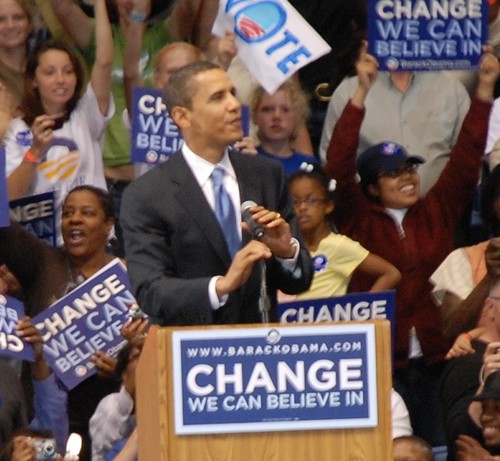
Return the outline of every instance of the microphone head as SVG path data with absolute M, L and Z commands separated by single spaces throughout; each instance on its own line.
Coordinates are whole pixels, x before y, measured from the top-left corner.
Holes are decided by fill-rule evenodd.
M 242 213 L 246 211 L 249 208 L 257 206 L 257 205 L 254 201 L 250 200 L 247 200 L 241 204 L 241 211 Z
M 247 223 L 249 231 L 254 238 L 259 239 L 263 237 L 264 233 L 264 229 L 258 224 L 254 220 L 249 210 L 249 208 L 258 206 L 255 202 L 250 200 L 247 200 L 241 204 L 241 211 L 242 219 Z

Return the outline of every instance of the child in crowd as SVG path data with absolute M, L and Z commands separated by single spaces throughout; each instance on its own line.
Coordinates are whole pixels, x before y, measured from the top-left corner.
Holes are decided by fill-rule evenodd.
M 121 380 L 122 384 L 119 392 L 112 393 L 103 398 L 97 407 L 95 412 L 90 420 L 89 431 L 92 442 L 92 461 L 103 461 L 108 453 L 116 443 L 129 437 L 136 427 L 135 406 L 135 391 L 136 385 L 135 372 L 137 363 L 141 352 L 140 348 L 129 343 L 119 352 L 115 372 L 116 376 Z
M 298 127 L 304 125 L 309 113 L 306 97 L 298 82 L 292 78 L 282 84 L 274 94 L 267 94 L 262 87 L 258 87 L 255 91 L 252 99 L 251 110 L 253 122 L 257 125 L 257 135 L 260 141 L 257 151 L 259 155 L 263 155 L 281 162 L 287 176 L 298 170 L 302 162 L 317 163 L 318 161 L 315 157 L 295 151 L 292 147 L 292 143 L 296 139 L 298 132 Z
M 358 269 L 374 277 L 375 281 L 369 291 L 380 291 L 392 289 L 399 283 L 400 273 L 394 266 L 385 260 L 369 252 L 358 243 L 343 235 L 333 232 L 332 213 L 335 207 L 334 192 L 336 184 L 334 180 L 329 180 L 326 174 L 319 166 L 308 163 L 303 163 L 298 171 L 292 174 L 289 179 L 289 183 L 296 215 L 305 242 L 312 256 L 315 273 L 310 289 L 298 295 L 296 299 L 307 299 L 337 296 L 345 294 L 353 272 Z
M 393 461 L 433 461 L 434 458 L 431 446 L 424 440 L 417 436 L 411 435 L 399 437 L 393 440 Z

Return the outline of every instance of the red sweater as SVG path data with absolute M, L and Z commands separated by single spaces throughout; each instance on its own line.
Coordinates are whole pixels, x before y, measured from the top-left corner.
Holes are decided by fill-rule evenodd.
M 479 174 L 481 158 L 484 152 L 491 103 L 474 98 L 461 130 L 456 144 L 451 151 L 450 159 L 435 185 L 424 197 L 408 209 L 400 229 L 383 207 L 365 197 L 356 179 L 356 152 L 359 140 L 359 133 L 365 112 L 348 103 L 336 125 L 327 154 L 326 169 L 329 175 L 337 180 L 337 191 L 338 197 L 335 210 L 335 221 L 340 232 L 359 242 L 371 252 L 386 259 L 399 269 L 403 277 L 396 291 L 396 326 L 395 353 L 396 367 L 405 367 L 407 363 L 410 328 L 415 325 L 426 363 L 434 363 L 443 359 L 447 349 L 439 309 L 432 300 L 429 278 L 440 263 L 453 249 L 453 238 L 459 220 L 470 203 L 475 191 Z M 353 278 L 351 285 L 352 291 L 367 291 L 373 281 L 360 275 Z

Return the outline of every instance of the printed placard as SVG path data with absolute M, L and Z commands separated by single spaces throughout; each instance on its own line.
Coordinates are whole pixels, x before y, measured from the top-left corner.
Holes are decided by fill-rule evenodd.
M 34 361 L 34 355 L 32 345 L 26 342 L 18 336 L 16 329 L 17 322 L 24 316 L 24 305 L 18 300 L 7 295 L 0 294 L 0 355 L 12 357 L 23 360 Z
M 366 292 L 356 293 L 350 293 L 342 296 L 326 298 L 296 301 L 278 304 L 278 309 L 279 321 L 282 323 L 316 323 L 336 321 L 365 321 L 379 318 L 388 319 L 394 324 L 395 318 L 395 290 L 378 292 L 370 293 Z
M 163 162 L 169 159 L 172 154 L 180 149 L 183 143 L 182 136 L 177 126 L 167 113 L 165 104 L 163 102 L 162 93 L 156 89 L 136 87 L 133 91 L 132 130 L 132 151 L 131 156 L 133 162 L 140 162 L 155 165 Z
M 398 71 L 415 71 L 464 70 L 476 68 L 482 53 L 482 47 L 488 41 L 488 2 L 484 0 L 370 0 L 368 14 L 368 34 L 369 52 L 377 57 L 381 70 Z
M 172 334 L 174 371 L 175 434 L 200 434 L 302 430 L 336 428 L 375 427 L 377 423 L 375 333 L 373 324 L 346 324 L 340 325 L 271 328 L 177 331 Z
M 218 13 L 211 31 L 216 35 L 222 37 L 228 29 L 235 32 L 238 54 L 249 70 L 270 95 L 275 92 L 280 85 L 302 67 L 328 53 L 332 49 L 323 39 L 307 22 L 287 0 L 220 0 Z
M 10 225 L 8 198 L 6 179 L 6 168 L 5 147 L 1 146 L 0 149 L 0 227 L 6 227 Z
M 91 357 L 96 351 L 101 350 L 114 358 L 127 341 L 120 334 L 120 329 L 127 319 L 128 310 L 137 304 L 130 290 L 130 282 L 125 268 L 119 259 L 115 259 L 93 276 L 38 315 L 32 320 L 42 333 L 45 342 L 44 353 L 48 363 L 67 388 L 71 389 L 92 375 L 97 371 Z
M 55 246 L 57 242 L 55 202 L 54 191 L 35 195 L 11 201 L 9 205 L 11 219 L 15 220 L 25 229 L 32 234 L 49 244 Z

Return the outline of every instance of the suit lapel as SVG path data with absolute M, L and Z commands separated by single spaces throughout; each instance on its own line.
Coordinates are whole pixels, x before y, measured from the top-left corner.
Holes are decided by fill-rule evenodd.
M 168 163 L 171 181 L 177 185 L 177 190 L 175 195 L 180 204 L 186 209 L 199 229 L 205 236 L 210 244 L 225 264 L 230 264 L 230 258 L 225 239 L 219 224 L 204 194 L 181 153 L 171 157 Z
M 255 170 L 247 168 L 244 155 L 238 152 L 230 152 L 230 159 L 236 174 L 240 193 L 240 202 L 242 203 L 247 200 L 251 200 L 258 204 L 261 204 L 261 198 L 256 185 Z M 245 246 L 251 239 L 251 235 L 247 232 L 242 232 L 242 246 Z

